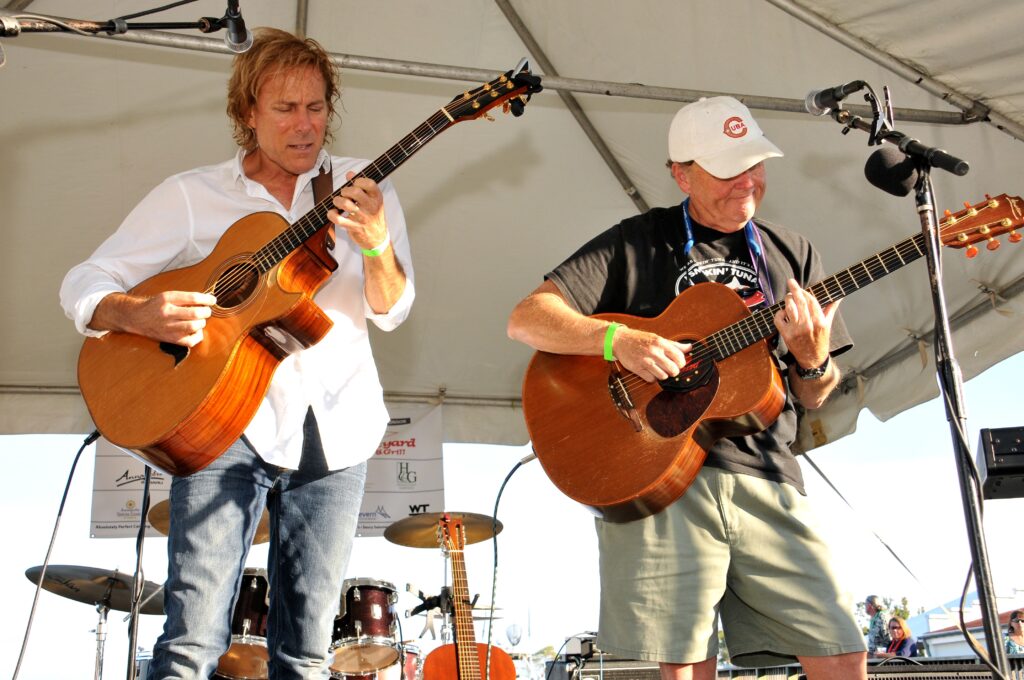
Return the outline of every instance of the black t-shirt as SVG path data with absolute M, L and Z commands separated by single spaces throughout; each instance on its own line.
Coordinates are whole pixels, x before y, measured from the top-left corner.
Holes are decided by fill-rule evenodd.
M 670 208 L 657 208 L 623 221 L 591 240 L 546 276 L 582 314 L 621 313 L 648 318 L 658 316 L 680 292 L 691 285 L 707 280 L 734 287 L 751 307 L 764 302 L 743 230 L 729 235 L 693 223 L 694 244 L 688 257 L 684 252 L 686 236 L 681 205 Z M 789 392 L 780 415 L 768 429 L 752 435 L 720 439 L 710 450 L 705 465 L 794 485 L 803 493 L 802 474 L 790 448 L 797 434 L 797 411 Z M 804 288 L 826 277 L 817 254 L 806 238 L 785 228 L 757 219 L 771 288 L 776 300 L 782 300 L 788 278 L 793 278 Z M 852 342 L 838 313 L 832 325 L 830 350 L 833 357 L 851 348 Z M 781 341 L 772 348 L 783 377 L 792 358 Z

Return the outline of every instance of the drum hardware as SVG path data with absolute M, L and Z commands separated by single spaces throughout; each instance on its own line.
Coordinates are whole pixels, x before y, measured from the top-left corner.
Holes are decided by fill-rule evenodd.
M 129 611 L 131 607 L 132 577 L 118 572 L 89 567 L 70 565 L 50 565 L 43 576 L 43 566 L 32 567 L 25 571 L 27 579 L 38 585 L 41 581 L 44 589 L 70 599 L 95 606 L 99 616 L 95 632 L 97 641 L 94 679 L 101 680 L 106 636 L 106 623 L 109 610 Z M 162 601 L 149 602 L 163 586 L 145 580 L 142 585 L 142 594 L 148 603 L 140 606 L 141 614 L 163 614 Z

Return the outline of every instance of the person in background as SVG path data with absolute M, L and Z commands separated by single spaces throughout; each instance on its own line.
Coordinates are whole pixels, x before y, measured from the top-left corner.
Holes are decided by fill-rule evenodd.
M 361 177 L 340 191 L 327 215 L 336 232 L 326 247 L 339 265 L 313 298 L 334 324 L 319 343 L 288 356 L 278 366 L 262 403 L 242 437 L 201 471 L 172 480 L 164 629 L 154 648 L 150 678 L 209 679 L 231 640 L 232 606 L 239 597 L 246 557 L 265 507 L 270 518 L 268 647 L 270 680 L 326 679 L 330 673 L 326 661 L 345 571 L 353 544 L 369 458 L 378 445 L 389 420 L 367 332 L 369 321 L 386 331 L 396 328 L 408 315 L 414 295 L 410 251 L 403 214 L 393 186 Z M 138 283 L 162 271 L 182 268 L 206 258 L 232 223 L 256 212 L 270 211 L 293 223 L 314 208 L 314 184 L 324 180 L 327 195 L 356 175 L 367 161 L 331 155 L 326 149 L 339 91 L 337 68 L 320 44 L 276 29 L 259 29 L 251 48 L 234 58 L 227 99 L 238 150 L 230 160 L 174 175 L 152 190 L 90 258 L 67 273 L 61 289 L 61 304 L 80 332 L 95 337 L 114 330 L 201 350 L 207 318 L 220 313 L 215 296 L 199 291 L 167 291 L 150 297 L 129 294 Z
M 881 650 L 887 649 L 891 640 L 888 628 L 889 616 L 885 609 L 885 605 L 878 595 L 869 595 L 865 601 L 865 611 L 871 617 L 869 625 L 867 645 L 869 657 L 878 657 Z
M 917 642 L 912 636 L 910 631 L 904 619 L 898 616 L 892 616 L 888 624 L 887 629 L 890 638 L 890 642 L 884 652 L 879 652 L 875 655 L 880 658 L 905 657 L 912 657 L 917 656 Z
M 1007 627 L 1007 633 L 1005 639 L 1005 649 L 1006 653 L 1015 655 L 1024 654 L 1024 630 L 1021 629 L 1024 624 L 1024 610 L 1014 610 L 1010 615 Z

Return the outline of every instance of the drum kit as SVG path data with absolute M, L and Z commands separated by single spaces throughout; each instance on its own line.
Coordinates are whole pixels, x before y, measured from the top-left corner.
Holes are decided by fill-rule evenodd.
M 399 640 L 397 607 L 398 593 L 393 583 L 371 578 L 353 578 L 344 580 L 329 653 L 331 678 L 338 680 L 421 680 L 423 661 L 418 644 Z M 268 676 L 267 624 L 270 592 L 266 569 L 245 568 L 231 622 L 231 644 L 220 659 L 214 677 L 224 680 L 265 680 Z M 26 570 L 26 577 L 47 590 L 76 601 L 94 605 L 101 617 L 96 629 L 97 639 L 96 678 L 101 678 L 106 618 L 109 610 L 129 611 L 131 607 L 132 575 L 97 568 L 69 565 L 51 565 L 44 574 L 41 566 Z M 397 521 L 385 530 L 385 538 L 396 545 L 419 548 L 438 548 L 437 528 L 441 513 L 424 513 Z M 473 513 L 447 513 L 448 517 L 460 518 L 465 528 L 467 544 L 486 540 L 501 531 L 503 525 L 490 517 Z M 140 613 L 145 614 L 163 614 L 163 586 L 146 580 L 142 585 Z M 445 587 L 439 596 L 427 598 L 419 594 L 423 603 L 405 616 L 425 612 L 431 617 L 436 606 L 446 620 L 452 613 L 449 590 Z M 153 527 L 166 534 L 169 526 L 169 509 L 164 501 L 154 506 L 147 518 Z M 269 538 L 265 514 L 257 530 L 255 543 L 266 542 Z M 449 628 L 446 624 L 442 630 L 442 640 Z

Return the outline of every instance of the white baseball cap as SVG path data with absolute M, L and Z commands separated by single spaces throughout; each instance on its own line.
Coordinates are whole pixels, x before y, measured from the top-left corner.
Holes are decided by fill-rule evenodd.
M 668 141 L 670 160 L 676 162 L 696 161 L 702 168 L 715 177 L 725 179 L 738 175 L 767 158 L 784 156 L 783 152 L 766 138 L 746 106 L 734 98 L 725 96 L 702 98 L 681 108 L 674 117 L 670 127 Z

